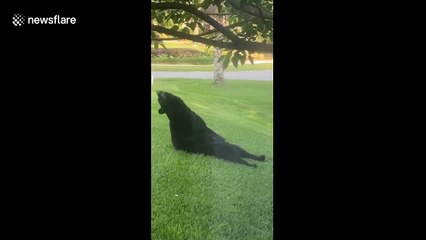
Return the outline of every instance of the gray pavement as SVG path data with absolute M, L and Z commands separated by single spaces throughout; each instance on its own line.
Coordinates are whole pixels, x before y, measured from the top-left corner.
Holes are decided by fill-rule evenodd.
M 230 80 L 252 80 L 273 81 L 273 70 L 254 70 L 252 71 L 228 71 L 230 72 L 225 71 L 224 74 L 225 79 Z M 213 72 L 205 71 L 184 72 L 172 71 L 152 71 L 152 75 L 154 78 L 192 78 L 209 79 L 213 79 Z

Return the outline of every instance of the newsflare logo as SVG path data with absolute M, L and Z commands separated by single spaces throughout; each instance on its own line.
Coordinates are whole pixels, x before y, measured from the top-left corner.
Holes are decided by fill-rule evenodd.
M 25 24 L 32 25 L 41 25 L 43 24 L 50 25 L 63 24 L 61 25 L 68 24 L 76 24 L 76 20 L 77 21 L 75 17 L 62 17 L 59 15 L 55 15 L 52 17 L 28 17 L 26 18 L 24 14 L 20 13 L 17 13 L 13 15 L 12 20 L 12 24 L 17 27 L 22 26 Z
M 17 13 L 19 14 L 14 14 L 14 16 L 12 18 L 12 22 L 14 26 L 22 26 L 25 22 L 25 16 L 22 14 Z

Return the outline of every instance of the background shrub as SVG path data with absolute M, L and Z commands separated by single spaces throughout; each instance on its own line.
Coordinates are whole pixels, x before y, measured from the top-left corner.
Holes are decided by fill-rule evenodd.
M 162 48 L 157 48 L 159 49 L 152 48 L 151 51 L 151 58 L 156 58 L 166 56 L 168 57 L 179 58 L 193 57 L 206 56 L 207 54 L 198 50 L 194 49 L 186 48 L 166 48 L 168 49 Z
M 160 56 L 151 59 L 151 63 L 156 64 L 187 64 L 200 65 L 204 65 L 213 64 L 213 57 L 209 56 L 186 57 L 179 58 L 164 56 Z

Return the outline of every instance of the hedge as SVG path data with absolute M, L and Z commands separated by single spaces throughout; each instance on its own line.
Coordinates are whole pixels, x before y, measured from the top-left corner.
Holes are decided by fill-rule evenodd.
M 170 48 L 164 49 L 166 48 L 160 48 L 156 49 L 152 48 L 151 51 L 151 58 L 155 58 L 164 56 L 177 58 L 194 57 L 202 56 L 206 56 L 207 54 L 198 50 L 194 49 L 186 48 Z

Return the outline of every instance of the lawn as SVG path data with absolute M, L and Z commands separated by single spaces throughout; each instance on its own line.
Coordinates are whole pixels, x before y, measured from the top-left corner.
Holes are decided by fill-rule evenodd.
M 151 101 L 152 137 L 151 143 L 152 185 L 152 239 L 157 240 L 203 239 L 210 240 L 239 239 L 243 240 L 258 239 L 272 239 L 273 211 L 273 191 L 272 112 L 272 83 L 268 81 L 237 81 L 227 80 L 225 86 L 211 86 L 211 81 L 198 79 L 156 79 L 152 89 Z M 196 112 L 206 121 L 207 125 L 229 141 L 238 145 L 255 154 L 266 154 L 266 162 L 248 161 L 258 165 L 256 169 L 210 157 L 182 152 L 174 150 L 171 142 L 167 116 L 158 114 L 159 105 L 155 93 L 158 90 L 168 91 L 182 98 L 192 110 Z
M 213 65 L 170 65 L 152 64 L 151 66 L 151 70 L 154 71 L 209 71 L 213 72 Z M 236 69 L 231 63 L 225 71 L 238 71 L 259 70 L 272 70 L 273 68 L 273 64 L 271 63 L 251 64 L 249 63 L 244 65 L 240 65 Z

